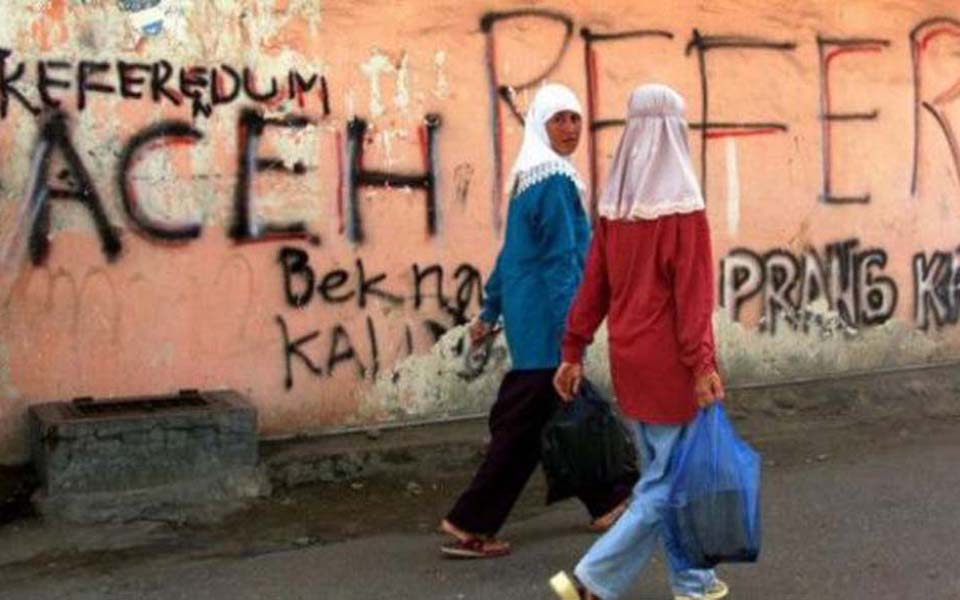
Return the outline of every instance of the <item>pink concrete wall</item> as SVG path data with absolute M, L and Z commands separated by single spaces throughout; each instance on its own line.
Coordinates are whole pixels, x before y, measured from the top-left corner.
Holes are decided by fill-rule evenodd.
M 10 0 L 0 20 L 3 86 L 0 131 L 0 294 L 0 461 L 23 458 L 23 411 L 30 402 L 83 395 L 137 394 L 225 386 L 248 393 L 261 410 L 262 428 L 269 435 L 477 410 L 488 402 L 491 383 L 439 383 L 457 363 L 455 346 L 434 347 L 438 335 L 478 311 L 479 287 L 498 249 L 505 203 L 499 188 L 522 132 L 506 96 L 521 113 L 540 81 L 562 81 L 580 93 L 597 128 L 576 153 L 577 166 L 599 186 L 615 145 L 626 96 L 637 83 L 662 80 L 686 95 L 698 168 L 704 169 L 721 299 L 716 315 L 725 366 L 733 381 L 772 380 L 799 375 L 934 361 L 956 357 L 960 151 L 953 133 L 960 90 L 960 15 L 950 1 L 786 1 L 648 2 L 484 3 L 473 0 L 420 3 L 254 0 L 228 3 L 164 0 L 162 34 L 145 37 L 114 1 Z M 50 235 L 35 227 L 29 209 L 57 190 L 81 191 L 85 175 L 116 234 L 98 230 L 87 206 L 68 199 L 50 199 Z M 164 121 L 182 135 L 157 137 L 123 166 L 140 135 Z M 364 123 L 362 173 L 350 172 L 358 147 L 350 134 Z M 68 167 L 61 149 L 63 138 L 75 148 L 82 170 Z M 35 184 L 48 145 L 55 147 L 45 181 Z M 268 226 L 302 224 L 302 235 L 276 235 Z M 376 172 L 413 176 L 382 188 Z M 308 91 L 290 94 L 291 69 L 307 83 Z M 65 86 L 42 86 L 39 65 Z M 115 235 L 120 249 L 108 257 L 102 241 Z M 65 126 L 57 130 L 51 113 L 58 100 Z M 232 72 L 251 84 L 236 93 Z M 82 109 L 78 92 L 80 78 L 88 82 Z M 163 240 L 158 228 L 186 236 Z M 129 211 L 120 192 L 125 184 L 131 193 Z M 217 69 L 216 100 L 211 89 L 212 67 Z M 405 359 L 401 380 L 392 372 Z

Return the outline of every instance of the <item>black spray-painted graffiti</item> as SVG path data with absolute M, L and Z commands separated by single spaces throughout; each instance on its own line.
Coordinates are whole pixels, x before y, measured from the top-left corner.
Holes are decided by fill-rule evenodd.
M 77 111 L 82 111 L 87 107 L 91 93 L 119 96 L 125 99 L 148 99 L 157 104 L 166 103 L 179 107 L 188 101 L 194 115 L 210 116 L 217 107 L 233 103 L 243 96 L 246 100 L 268 105 L 286 101 L 296 101 L 301 109 L 305 108 L 307 95 L 315 89 L 324 115 L 330 115 L 329 95 L 326 79 L 315 72 L 306 76 L 296 69 L 290 69 L 281 80 L 272 75 L 266 83 L 261 82 L 250 67 L 237 68 L 224 64 L 215 67 L 193 66 L 176 68 L 165 59 L 147 63 L 81 61 L 75 64 L 69 61 L 41 60 L 31 64 L 37 76 L 31 85 L 24 80 L 29 67 L 26 61 L 14 62 L 12 50 L 0 47 L 0 118 L 7 118 L 11 99 L 35 116 L 45 109 L 60 110 L 64 101 L 54 96 L 54 90 L 75 90 Z M 24 84 L 34 86 L 41 103 L 33 103 L 25 92 Z
M 163 59 L 149 63 L 41 60 L 33 62 L 15 61 L 13 51 L 0 47 L 0 114 L 4 119 L 14 105 L 33 114 L 65 106 L 64 91 L 74 92 L 77 109 L 83 111 L 98 94 L 180 105 L 189 100 L 196 116 L 242 98 L 262 104 L 297 99 L 302 107 L 304 95 L 316 90 L 324 118 L 331 113 L 326 79 L 316 74 L 306 77 L 293 68 L 283 77 L 259 81 L 250 68 L 219 67 L 175 67 Z M 520 120 L 515 93 L 531 88 L 550 75 L 566 56 L 574 34 L 574 19 L 563 13 L 541 8 L 484 14 L 479 24 L 485 37 L 490 104 L 493 117 L 495 221 L 500 228 L 503 104 Z M 108 223 L 99 194 L 69 136 L 66 117 L 59 111 L 43 116 L 31 172 L 28 199 L 35 214 L 30 237 L 30 255 L 39 265 L 49 253 L 50 200 L 78 200 L 92 216 L 106 257 L 114 260 L 122 250 L 119 232 Z M 424 165 L 423 173 L 399 174 L 367 169 L 362 162 L 369 125 L 360 118 L 352 119 L 335 139 L 341 177 L 337 185 L 342 230 L 356 243 L 366 239 L 358 194 L 364 186 L 416 188 L 425 194 L 426 232 L 431 235 L 437 232 L 441 204 L 437 198 L 439 116 L 430 114 L 418 130 Z M 231 234 L 238 242 L 302 237 L 319 242 L 301 223 L 260 223 L 251 189 L 255 175 L 269 171 L 303 177 L 309 167 L 258 155 L 259 141 L 269 128 L 301 129 L 314 120 L 300 115 L 269 119 L 257 110 L 244 109 L 238 121 L 239 155 Z M 137 232 L 152 240 L 186 242 L 202 234 L 201 221 L 172 222 L 150 215 L 140 201 L 132 173 L 143 156 L 158 149 L 203 142 L 204 134 L 196 125 L 182 121 L 164 121 L 145 128 L 126 143 L 115 176 L 125 214 Z M 954 81 L 937 93 L 924 77 L 934 44 L 946 38 L 960 39 L 960 21 L 949 17 L 935 17 L 919 23 L 909 34 L 914 84 L 914 151 L 911 191 L 916 194 L 920 175 L 919 159 L 925 114 L 934 118 L 949 145 L 955 169 L 960 175 L 960 152 L 946 108 L 960 98 L 960 83 Z M 796 49 L 796 43 L 741 35 L 706 35 L 695 28 L 685 46 L 688 57 L 696 54 L 701 86 L 701 114 L 690 126 L 701 134 L 701 176 L 707 178 L 707 141 L 715 137 L 771 134 L 786 131 L 790 125 L 782 122 L 715 122 L 710 119 L 711 99 L 706 58 L 723 49 L 789 53 Z M 828 203 L 863 203 L 870 200 L 869 192 L 851 194 L 835 192 L 832 128 L 835 123 L 876 121 L 880 111 L 842 112 L 831 104 L 831 64 L 843 54 L 883 51 L 892 44 L 886 39 L 818 36 L 823 184 L 819 198 Z M 555 51 L 544 54 L 542 71 L 534 78 L 511 85 L 502 81 L 497 63 L 497 35 L 503 23 L 515 19 L 535 19 L 562 27 Z M 896 294 L 851 289 L 861 280 L 871 283 L 870 275 L 887 258 L 878 251 L 854 252 L 855 276 L 847 277 L 831 266 L 838 258 L 829 258 L 826 267 L 803 267 L 804 274 L 828 268 L 832 278 L 830 302 L 853 324 L 867 324 L 887 318 Z M 596 185 L 597 155 L 596 133 L 604 128 L 622 126 L 622 119 L 606 119 L 596 113 L 599 91 L 598 47 L 602 42 L 648 40 L 673 43 L 675 34 L 664 30 L 599 31 L 583 27 L 591 172 L 591 179 Z M 804 264 L 817 265 L 817 258 L 794 257 L 794 271 L 783 254 L 752 258 L 759 268 L 748 267 L 749 259 L 735 254 L 730 257 L 731 265 L 744 260 L 742 273 L 759 272 L 757 290 L 766 289 L 765 309 L 775 316 L 767 327 L 776 329 L 776 311 L 787 312 L 791 289 L 781 289 Z M 915 265 L 921 282 L 937 280 L 939 257 Z M 730 301 L 739 306 L 740 294 L 760 294 L 731 273 Z M 926 292 L 922 322 L 937 321 L 942 313 L 930 292 Z M 58 151 L 64 156 L 67 167 L 62 173 L 51 174 L 51 154 Z M 877 280 L 874 286 L 889 291 L 891 281 Z M 344 203 L 348 202 L 349 227 L 343 227 Z M 466 197 L 467 186 L 457 184 L 457 197 Z
M 202 231 L 202 222 L 172 223 L 151 218 L 139 201 L 136 187 L 133 183 L 131 175 L 136 165 L 148 148 L 161 145 L 194 144 L 203 139 L 203 134 L 188 123 L 180 121 L 163 121 L 149 127 L 137 134 L 127 143 L 121 156 L 117 171 L 117 183 L 125 212 L 137 229 L 148 236 L 159 240 L 178 241 L 193 239 L 199 237 Z
M 814 310 L 814 304 L 824 300 L 830 313 L 835 313 L 846 327 L 856 328 L 881 324 L 893 317 L 898 301 L 898 287 L 892 278 L 883 275 L 888 261 L 886 251 L 876 248 L 859 249 L 859 240 L 850 239 L 827 246 L 823 255 L 811 248 L 799 256 L 782 249 L 774 249 L 762 255 L 744 248 L 732 250 L 723 260 L 720 267 L 721 306 L 725 307 L 733 321 L 739 321 L 742 305 L 757 294 L 762 296 L 762 315 L 761 330 L 773 335 L 782 319 L 792 330 L 808 332 L 812 326 L 824 329 L 825 310 Z
M 486 56 L 493 131 L 494 201 L 494 221 L 498 229 L 502 223 L 503 125 L 500 102 L 506 104 L 518 119 L 523 121 L 514 99 L 515 93 L 533 87 L 550 75 L 561 62 L 569 48 L 575 22 L 566 14 L 542 9 L 526 9 L 514 11 L 486 13 L 481 19 L 480 25 L 486 36 Z M 517 85 L 504 85 L 499 75 L 497 63 L 495 24 L 509 19 L 537 18 L 562 24 L 565 31 L 556 54 L 537 77 Z M 706 164 L 707 140 L 712 138 L 765 134 L 787 131 L 787 124 L 775 122 L 714 122 L 709 120 L 709 97 L 706 58 L 708 52 L 719 49 L 741 49 L 791 51 L 796 47 L 795 43 L 766 40 L 750 36 L 734 35 L 717 36 L 703 35 L 695 29 L 686 50 L 687 55 L 696 50 L 700 72 L 702 99 L 702 111 L 700 121 L 691 123 L 691 128 L 700 130 L 702 145 L 701 178 L 706 181 Z M 597 176 L 597 132 L 603 128 L 623 126 L 623 119 L 604 119 L 597 115 L 599 89 L 596 44 L 600 42 L 647 38 L 657 38 L 669 41 L 675 38 L 671 32 L 660 30 L 634 30 L 601 32 L 585 27 L 580 31 L 584 42 L 584 61 L 587 84 L 588 149 L 590 162 L 591 206 L 595 211 Z
M 69 89 L 75 93 L 77 110 L 83 110 L 97 94 L 179 105 L 190 99 L 196 114 L 209 114 L 215 107 L 244 99 L 271 106 L 285 99 L 304 105 L 304 95 L 317 90 L 323 118 L 330 114 L 328 80 L 315 73 L 305 76 L 293 68 L 283 77 L 259 81 L 251 69 L 228 66 L 175 68 L 165 59 L 147 63 L 41 60 L 33 62 L 15 61 L 11 50 L 0 47 L 0 114 L 4 119 L 14 104 L 36 115 L 45 107 L 57 110 L 66 104 L 60 94 Z M 503 104 L 519 119 L 515 93 L 531 88 L 555 71 L 571 47 L 574 19 L 563 13 L 541 8 L 485 13 L 480 22 L 485 39 L 492 116 L 494 227 L 502 230 Z M 398 174 L 368 169 L 363 166 L 363 151 L 368 125 L 360 118 L 346 124 L 346 151 L 342 134 L 336 136 L 334 152 L 342 173 L 337 183 L 339 229 L 357 244 L 365 240 L 358 190 L 364 186 L 409 187 L 423 190 L 426 198 L 426 231 L 431 235 L 437 232 L 441 204 L 438 199 L 438 116 L 430 114 L 419 129 L 424 173 Z M 264 118 L 258 111 L 244 110 L 237 125 L 241 146 L 231 235 L 239 242 L 300 236 L 318 241 L 301 223 L 259 224 L 249 188 L 255 175 L 268 170 L 304 175 L 303 164 L 288 169 L 281 160 L 257 157 L 256 150 L 260 137 L 268 127 L 300 128 L 310 121 L 305 117 Z M 927 112 L 940 127 L 952 153 L 954 167 L 960 176 L 960 150 L 945 108 L 960 96 L 960 83 L 953 83 L 937 94 L 922 77 L 931 60 L 931 46 L 944 38 L 960 39 L 960 21 L 949 17 L 936 17 L 921 22 L 910 33 L 914 87 L 914 154 L 910 191 L 917 193 L 923 117 Z M 690 124 L 701 137 L 701 178 L 706 182 L 708 140 L 718 137 L 770 134 L 786 131 L 789 125 L 781 122 L 712 122 L 707 56 L 720 49 L 792 53 L 796 43 L 738 35 L 706 35 L 695 29 L 686 45 L 686 55 L 697 54 L 701 87 L 701 115 Z M 830 204 L 865 203 L 870 193 L 839 194 L 834 191 L 833 126 L 838 122 L 864 122 L 877 120 L 880 111 L 836 112 L 830 101 L 831 62 L 847 53 L 880 51 L 891 45 L 887 39 L 849 38 L 816 36 L 820 63 L 820 108 L 823 181 L 819 199 Z M 123 155 L 117 178 L 125 213 L 140 234 L 159 241 L 188 240 L 200 235 L 200 222 L 164 223 L 147 215 L 128 176 L 143 152 L 156 145 L 199 142 L 203 135 L 194 125 L 162 123 L 144 129 L 131 140 Z M 501 80 L 497 60 L 497 33 L 503 23 L 516 19 L 532 19 L 561 26 L 562 32 L 555 51 L 544 55 L 542 72 L 529 80 L 510 85 Z M 606 119 L 596 114 L 599 95 L 598 45 L 603 42 L 652 39 L 660 43 L 674 41 L 674 33 L 662 30 L 596 31 L 587 27 L 580 31 L 584 41 L 591 182 L 597 186 L 597 131 L 623 125 L 622 119 Z M 102 219 L 94 214 L 108 256 L 115 257 L 120 245 L 116 232 L 108 234 Z M 88 175 L 78 191 L 87 190 L 88 204 L 96 214 L 99 198 Z M 47 242 L 36 241 L 32 257 L 36 263 L 46 255 Z M 80 174 L 78 157 L 70 168 Z M 47 186 L 43 182 L 33 187 L 41 192 Z M 27 72 L 37 74 L 31 84 Z M 42 221 L 36 231 L 44 234 Z
M 349 207 L 348 238 L 355 242 L 361 242 L 366 238 L 360 211 L 359 192 L 362 187 L 376 187 L 395 188 L 406 187 L 424 190 L 426 198 L 426 229 L 429 235 L 436 235 L 438 223 L 438 206 L 436 190 L 439 170 L 439 160 L 437 146 L 437 138 L 441 122 L 440 116 L 436 114 L 427 114 L 424 119 L 424 123 L 418 130 L 418 139 L 422 150 L 425 173 L 419 174 L 400 174 L 365 169 L 363 164 L 364 146 L 368 125 L 363 119 L 355 118 L 349 123 L 347 129 L 348 138 L 346 155 L 348 172 L 347 178 Z
M 879 52 L 890 45 L 889 40 L 870 38 L 830 38 L 818 36 L 817 40 L 820 72 L 821 97 L 821 109 L 820 113 L 822 142 L 821 146 L 822 156 L 822 190 L 820 200 L 826 203 L 843 204 L 864 204 L 870 202 L 870 193 L 856 195 L 838 195 L 833 191 L 833 124 L 839 122 L 872 121 L 878 119 L 879 111 L 875 109 L 869 112 L 834 112 L 831 100 L 830 69 L 833 61 L 844 54 L 870 52 Z
M 255 241 L 280 238 L 303 237 L 319 244 L 319 237 L 308 232 L 305 223 L 299 222 L 280 225 L 260 222 L 256 215 L 251 195 L 251 188 L 254 174 L 269 171 L 275 171 L 299 176 L 305 174 L 307 169 L 299 160 L 291 167 L 287 167 L 283 160 L 276 158 L 266 158 L 258 156 L 257 152 L 259 141 L 268 127 L 302 129 L 312 122 L 309 118 L 297 115 L 288 115 L 282 118 L 265 118 L 261 112 L 250 109 L 246 109 L 241 112 L 238 130 L 240 139 L 240 148 L 235 191 L 235 202 L 234 221 L 230 229 L 230 236 L 238 242 Z
M 81 202 L 90 212 L 107 259 L 116 259 L 122 251 L 120 235 L 108 221 L 100 195 L 71 141 L 66 116 L 61 111 L 45 116 L 34 150 L 29 185 L 28 199 L 34 217 L 30 238 L 30 256 L 35 265 L 43 264 L 49 253 L 50 244 L 51 200 L 73 200 Z M 293 115 L 275 119 L 267 119 L 257 110 L 244 110 L 241 114 L 238 128 L 240 141 L 234 216 L 230 234 L 238 243 L 281 239 L 304 238 L 317 245 L 320 239 L 299 222 L 282 224 L 266 222 L 257 216 L 250 190 L 254 175 L 266 171 L 277 171 L 299 176 L 306 172 L 306 167 L 298 162 L 288 169 L 280 159 L 258 156 L 257 151 L 259 139 L 268 127 L 301 128 L 311 122 L 305 117 Z M 150 216 L 140 202 L 132 174 L 145 153 L 159 148 L 195 144 L 204 138 L 203 133 L 188 123 L 174 120 L 156 123 L 137 133 L 126 143 L 117 166 L 116 183 L 126 216 L 134 226 L 134 231 L 151 240 L 163 242 L 185 242 L 200 237 L 203 225 L 197 221 L 180 223 L 161 220 Z M 59 183 L 52 183 L 50 169 L 52 154 L 57 151 L 61 152 L 68 168 L 55 176 Z
M 409 305 L 418 312 L 427 308 L 428 300 L 433 300 L 436 308 L 448 316 L 450 325 L 431 318 L 423 320 L 423 325 L 436 341 L 451 327 L 468 322 L 470 311 L 482 306 L 482 275 L 474 266 L 464 263 L 455 268 L 451 281 L 442 265 L 434 264 L 425 266 L 415 263 L 410 266 L 411 282 L 405 295 L 390 289 L 386 272 L 370 272 L 362 258 L 357 258 L 351 268 L 335 267 L 325 271 L 319 270 L 307 251 L 300 247 L 284 246 L 279 251 L 277 259 L 283 274 L 283 292 L 287 305 L 293 309 L 308 310 L 315 306 L 341 306 L 349 303 L 361 311 L 372 308 L 374 301 L 395 308 Z M 276 321 L 281 331 L 286 389 L 292 388 L 294 383 L 294 364 L 299 363 L 317 377 L 332 376 L 340 364 L 350 362 L 355 365 L 357 376 L 375 378 L 379 372 L 380 356 L 378 329 L 372 317 L 366 315 L 364 335 L 370 348 L 370 357 L 361 357 L 350 334 L 343 324 L 336 324 L 329 331 L 328 341 L 318 355 L 315 348 L 309 354 L 307 346 L 316 346 L 312 343 L 323 335 L 319 328 L 302 335 L 291 334 L 287 320 L 277 314 Z M 409 323 L 404 323 L 403 332 L 407 355 L 413 352 L 413 331 Z M 452 293 L 447 286 L 452 283 Z
M 102 202 L 94 184 L 69 138 L 65 117 L 59 113 L 51 116 L 42 126 L 33 152 L 31 177 L 28 186 L 28 200 L 31 214 L 35 214 L 29 242 L 31 259 L 36 264 L 43 264 L 50 251 L 51 200 L 68 200 L 80 202 L 90 213 L 101 241 L 103 252 L 109 260 L 114 260 L 122 250 L 119 233 L 111 226 L 104 210 Z M 57 178 L 63 187 L 50 185 L 50 170 L 53 153 L 59 149 L 68 167 L 58 174 Z
M 531 88 L 550 76 L 568 52 L 575 22 L 568 14 L 545 9 L 525 9 L 513 11 L 485 13 L 479 22 L 486 37 L 486 61 L 491 112 L 493 149 L 493 183 L 494 223 L 499 231 L 502 224 L 503 132 L 502 104 L 520 120 L 520 111 L 515 100 L 516 93 Z M 698 131 L 701 143 L 701 180 L 706 191 L 709 139 L 776 134 L 788 131 L 789 123 L 774 121 L 766 122 L 714 121 L 710 119 L 710 99 L 707 56 L 715 50 L 742 50 L 788 53 L 797 49 L 797 42 L 766 39 L 738 34 L 710 35 L 694 29 L 686 47 L 686 56 L 696 55 L 701 87 L 701 115 L 691 119 L 690 128 Z M 833 126 L 839 122 L 865 122 L 878 120 L 879 111 L 875 109 L 859 112 L 842 112 L 834 110 L 830 97 L 830 68 L 837 57 L 854 52 L 879 52 L 892 44 L 886 39 L 818 35 L 815 41 L 818 49 L 820 74 L 820 103 L 818 117 L 822 122 L 821 148 L 823 176 L 820 200 L 829 204 L 869 203 L 870 193 L 840 194 L 833 189 L 836 169 L 833 158 L 836 146 L 832 133 Z M 938 39 L 946 37 L 960 39 L 960 20 L 949 17 L 934 17 L 921 22 L 911 31 L 909 38 L 912 55 L 915 104 L 914 111 L 914 154 L 910 192 L 917 193 L 923 114 L 928 112 L 940 128 L 950 148 L 957 176 L 960 177 L 960 147 L 944 107 L 960 98 L 960 81 L 954 82 L 937 94 L 930 93 L 922 77 L 930 47 Z M 565 31 L 553 53 L 546 53 L 542 60 L 545 67 L 536 78 L 514 85 L 504 84 L 499 73 L 496 25 L 514 19 L 540 19 L 544 23 L 560 23 Z M 597 113 L 600 89 L 597 46 L 600 42 L 655 40 L 662 43 L 675 40 L 674 33 L 660 29 L 608 31 L 585 27 L 580 31 L 584 42 L 584 64 L 587 87 L 588 146 L 591 187 L 591 205 L 595 210 L 598 161 L 597 132 L 606 128 L 623 126 L 622 118 L 605 118 Z
M 301 108 L 305 106 L 304 95 L 317 88 L 323 117 L 331 115 L 327 79 L 314 73 L 307 78 L 294 68 L 288 72 L 285 92 L 275 76 L 264 85 L 258 84 L 251 68 L 236 69 L 227 65 L 213 68 L 197 67 L 174 69 L 169 62 L 162 60 L 147 64 L 88 62 L 37 61 L 36 91 L 41 105 L 33 104 L 21 86 L 27 67 L 25 62 L 13 63 L 11 50 L 0 48 L 0 114 L 6 119 L 12 100 L 33 114 L 40 115 L 45 107 L 56 111 L 61 130 L 65 131 L 66 118 L 60 110 L 64 103 L 51 92 L 76 88 L 77 110 L 85 110 L 90 93 L 112 94 L 128 99 L 151 98 L 155 103 L 167 102 L 179 107 L 187 98 L 192 101 L 194 115 L 210 115 L 214 107 L 234 102 L 243 94 L 247 99 L 270 106 L 285 99 L 296 99 Z M 423 189 L 426 197 L 426 229 L 429 235 L 437 233 L 439 214 L 437 194 L 439 169 L 438 136 L 441 120 L 438 114 L 428 114 L 418 132 L 424 163 L 424 174 L 398 174 L 364 168 L 363 149 L 368 126 L 361 118 L 354 118 L 346 126 L 347 148 L 343 157 L 342 138 L 338 135 L 335 153 L 339 164 L 346 163 L 346 187 L 342 180 L 338 185 L 338 207 L 343 231 L 343 202 L 349 202 L 349 225 L 345 230 L 350 240 L 359 243 L 365 239 L 359 196 L 361 187 L 412 188 Z M 318 236 L 307 231 L 304 223 L 266 224 L 258 222 L 254 213 L 255 203 L 250 190 L 255 173 L 279 171 L 295 175 L 305 175 L 307 168 L 299 163 L 288 169 L 281 159 L 257 157 L 257 146 L 266 129 L 272 127 L 301 129 L 314 121 L 303 115 L 290 115 L 280 118 L 265 118 L 262 111 L 246 108 L 241 111 L 238 126 L 240 150 L 234 201 L 235 209 L 229 235 L 239 242 L 302 237 L 318 243 Z M 132 138 L 123 153 L 117 178 L 125 212 L 139 232 L 154 240 L 183 241 L 199 237 L 202 226 L 199 222 L 165 223 L 150 219 L 140 204 L 129 174 L 147 148 L 158 145 L 169 146 L 180 143 L 197 143 L 204 135 L 191 125 L 178 121 L 165 121 L 144 129 Z M 34 252 L 34 262 L 47 254 Z M 63 71 L 76 75 L 71 80 Z
M 936 251 L 931 254 L 919 253 L 914 256 L 912 263 L 914 279 L 915 305 L 915 322 L 920 329 L 927 330 L 931 324 L 938 328 L 948 325 L 956 325 L 960 320 L 960 248 L 951 252 Z
M 708 52 L 725 49 L 732 50 L 752 50 L 789 52 L 797 48 L 794 42 L 775 41 L 749 36 L 724 35 L 720 36 L 702 35 L 699 30 L 694 29 L 692 38 L 685 49 L 688 56 L 695 50 L 697 54 L 701 87 L 701 117 L 699 122 L 690 127 L 700 129 L 701 145 L 701 187 L 706 200 L 707 163 L 708 140 L 714 138 L 771 133 L 787 130 L 787 124 L 776 122 L 725 122 L 712 122 L 709 118 L 709 82 L 706 59 Z

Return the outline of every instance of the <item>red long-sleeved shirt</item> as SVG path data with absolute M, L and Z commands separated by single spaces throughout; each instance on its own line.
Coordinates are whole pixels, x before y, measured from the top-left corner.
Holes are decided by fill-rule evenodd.
M 716 368 L 715 345 L 712 318 L 714 305 L 713 266 L 709 227 L 705 213 L 700 212 L 671 215 L 654 220 L 620 221 L 599 220 L 596 225 L 583 280 L 569 314 L 563 346 L 563 361 L 579 363 L 604 317 L 608 318 L 611 375 L 620 406 L 627 416 L 649 423 L 674 424 L 686 423 L 696 416 L 695 377 Z

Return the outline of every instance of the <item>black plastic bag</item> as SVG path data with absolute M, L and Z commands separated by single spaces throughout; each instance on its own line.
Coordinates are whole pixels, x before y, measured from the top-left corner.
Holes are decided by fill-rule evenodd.
M 629 435 L 610 405 L 588 381 L 584 380 L 573 402 L 561 404 L 542 431 L 542 462 L 548 486 L 547 504 L 578 495 L 579 491 L 609 486 L 619 482 L 632 486 L 638 478 L 638 473 L 635 448 Z

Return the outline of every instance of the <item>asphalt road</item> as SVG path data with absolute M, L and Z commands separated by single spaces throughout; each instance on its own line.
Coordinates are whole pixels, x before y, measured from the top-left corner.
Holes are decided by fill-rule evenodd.
M 758 565 L 721 567 L 720 575 L 732 585 L 731 599 L 744 600 L 947 600 L 960 599 L 960 467 L 960 423 L 928 420 L 915 423 L 851 426 L 758 443 L 767 461 L 764 474 L 764 550 Z M 41 570 L 36 559 L 20 568 L 0 569 L 0 597 L 6 600 L 83 599 L 380 599 L 550 599 L 546 578 L 557 570 L 570 567 L 594 538 L 584 527 L 584 516 L 577 504 L 570 503 L 522 512 L 503 533 L 516 545 L 512 557 L 486 561 L 449 561 L 438 558 L 439 535 L 428 531 L 369 532 L 343 541 L 308 541 L 305 545 L 258 547 L 252 540 L 248 547 L 198 558 L 184 541 L 120 561 L 109 556 L 61 570 L 54 561 Z M 629 599 L 669 599 L 662 561 L 658 559 L 637 583 Z M 445 502 L 434 500 L 429 522 L 443 510 Z M 363 517 L 365 506 L 360 501 L 350 508 Z M 17 539 L 8 535 L 0 543 Z

